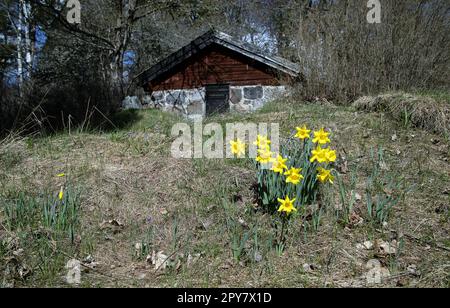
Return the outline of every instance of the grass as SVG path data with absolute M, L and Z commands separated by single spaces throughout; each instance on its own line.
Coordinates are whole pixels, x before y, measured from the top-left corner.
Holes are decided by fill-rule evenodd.
M 449 96 L 448 92 L 432 92 L 428 94 L 425 92 L 417 94 L 412 94 L 400 92 L 384 94 L 373 97 L 363 97 L 354 102 L 353 106 L 359 110 L 372 111 L 383 111 L 403 125 L 405 128 L 414 127 L 418 127 L 443 136 L 448 140 L 450 136 L 450 113 Z
M 284 247 L 277 245 L 279 230 L 272 217 L 255 206 L 252 188 L 256 175 L 253 165 L 245 160 L 172 159 L 169 154 L 172 141 L 171 127 L 179 118 L 152 109 L 123 115 L 113 131 L 64 133 L 52 136 L 12 140 L 0 146 L 0 202 L 0 258 L 1 286 L 42 286 L 67 287 L 65 263 L 74 258 L 96 266 L 82 273 L 82 287 L 138 286 L 146 287 L 323 287 L 367 286 L 365 263 L 377 257 L 393 276 L 378 286 L 449 287 L 449 200 L 448 189 L 450 180 L 449 143 L 441 136 L 394 121 L 380 112 L 365 113 L 349 107 L 321 106 L 296 102 L 279 102 L 267 105 L 255 114 L 233 114 L 217 116 L 205 122 L 277 122 L 284 137 L 291 135 L 295 126 L 305 123 L 316 128 L 324 126 L 332 131 L 333 146 L 337 146 L 339 155 L 337 167 L 340 175 L 334 186 L 323 188 L 319 203 L 305 209 L 304 217 L 290 220 Z M 66 172 L 72 190 L 66 197 L 72 200 L 62 222 L 45 214 L 45 208 L 49 214 L 62 182 L 55 174 Z M 358 249 L 357 244 L 377 240 L 401 242 L 395 254 L 381 257 L 376 249 Z M 151 257 L 159 252 L 167 256 L 171 263 L 156 270 Z M 417 275 L 407 274 L 411 265 L 417 266 Z M 371 212 L 367 204 L 375 204 Z

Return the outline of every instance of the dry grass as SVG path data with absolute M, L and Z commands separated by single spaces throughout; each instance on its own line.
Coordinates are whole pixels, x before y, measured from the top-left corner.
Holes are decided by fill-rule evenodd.
M 450 105 L 448 101 L 443 100 L 438 100 L 430 96 L 417 95 L 404 93 L 400 93 L 385 94 L 372 97 L 369 96 L 363 97 L 354 102 L 353 106 L 359 110 L 370 111 L 384 111 L 395 119 L 407 125 L 411 124 L 416 127 L 422 128 L 441 135 L 449 136 L 450 130 Z
M 291 135 L 294 125 L 305 123 L 314 127 L 325 126 L 333 132 L 333 144 L 339 149 L 339 166 L 347 185 L 354 173 L 357 178 L 355 190 L 363 196 L 357 207 L 363 217 L 365 181 L 370 172 L 370 152 L 383 147 L 387 174 L 404 179 L 412 189 L 395 209 L 387 227 L 377 227 L 366 221 L 360 226 L 343 227 L 336 219 L 334 208 L 339 206 L 337 186 L 323 191 L 324 213 L 319 231 L 305 229 L 305 221 L 297 220 L 291 224 L 287 248 L 280 257 L 272 246 L 271 216 L 254 209 L 251 187 L 254 181 L 254 171 L 251 164 L 245 161 L 221 160 L 175 160 L 168 154 L 172 139 L 169 135 L 170 121 L 158 126 L 159 116 L 148 116 L 147 111 L 142 112 L 143 117 L 130 130 L 100 134 L 88 133 L 16 140 L 0 147 L 0 197 L 7 191 L 23 191 L 31 195 L 37 195 L 46 190 L 58 192 L 57 173 L 64 171 L 81 191 L 81 225 L 78 231 L 78 245 L 59 256 L 64 262 L 58 263 L 53 274 L 35 267 L 25 279 L 16 278 L 16 286 L 66 286 L 64 263 L 72 257 L 82 260 L 90 255 L 96 262 L 96 267 L 82 274 L 82 286 L 217 287 L 318 287 L 370 286 L 364 277 L 367 260 L 377 258 L 390 271 L 391 277 L 378 286 L 448 287 L 450 283 L 449 271 L 450 225 L 448 188 L 450 183 L 449 144 L 440 137 L 421 130 L 400 126 L 378 113 L 367 114 L 350 108 L 282 103 L 266 107 L 264 111 L 250 115 L 232 115 L 211 120 L 230 121 L 279 122 L 283 136 Z M 395 255 L 380 256 L 373 250 L 360 250 L 355 245 L 373 239 L 396 240 L 404 244 Z M 232 259 L 230 243 L 234 232 L 239 234 L 250 233 L 239 262 Z M 162 252 L 172 260 L 173 266 L 158 270 L 145 259 L 154 252 Z M 13 252 L 24 248 L 25 254 L 19 261 L 33 265 L 33 249 L 20 239 Z M 0 270 L 4 271 L 6 258 L 10 258 L 12 251 L 5 245 L 0 247 Z M 3 242 L 12 236 L 9 231 L 0 227 L 0 237 Z M 136 243 L 146 244 L 149 251 L 135 252 Z M 407 271 L 412 264 L 418 269 L 414 275 Z M 107 222 L 113 219 L 122 226 L 110 226 Z M 5 214 L 0 211 L 0 221 L 5 226 Z M 255 251 L 261 254 L 263 260 L 255 261 Z M 313 268 L 305 270 L 304 263 L 311 264 Z M 188 262 L 189 256 L 196 261 Z

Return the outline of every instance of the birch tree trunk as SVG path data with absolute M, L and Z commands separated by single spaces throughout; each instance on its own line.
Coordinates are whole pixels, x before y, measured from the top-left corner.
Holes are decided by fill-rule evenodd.
M 24 17 L 23 14 L 23 9 L 24 1 L 20 0 L 18 4 L 19 5 L 18 10 L 18 19 L 16 35 L 17 35 L 17 43 L 16 41 L 17 49 L 17 74 L 18 78 L 19 96 L 23 98 L 23 85 L 24 81 L 23 68 L 23 56 L 22 51 L 23 53 L 22 30 Z
M 23 10 L 23 21 L 22 26 L 24 30 L 25 41 L 23 50 L 25 55 L 25 69 L 24 74 L 26 81 L 30 78 L 33 65 L 32 42 L 30 38 L 31 18 L 30 20 L 31 14 L 31 5 L 27 0 L 23 0 L 22 8 Z

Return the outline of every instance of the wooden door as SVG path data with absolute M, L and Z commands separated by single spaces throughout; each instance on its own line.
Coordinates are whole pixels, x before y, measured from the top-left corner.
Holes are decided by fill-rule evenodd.
M 219 113 L 223 113 L 229 111 L 230 105 L 229 107 L 230 86 L 227 84 L 212 84 L 210 85 L 206 85 L 206 115 L 208 116 Z

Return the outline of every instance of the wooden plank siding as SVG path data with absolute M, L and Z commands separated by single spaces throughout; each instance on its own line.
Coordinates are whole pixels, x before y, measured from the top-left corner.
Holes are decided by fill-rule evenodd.
M 223 47 L 219 45 L 213 44 L 175 67 L 147 84 L 147 91 L 153 91 L 183 89 L 188 89 L 205 86 L 208 84 L 228 84 L 232 86 L 259 85 L 279 85 L 280 78 L 285 79 L 289 76 L 280 76 L 280 72 L 276 72 L 271 68 L 261 63 L 229 49 Z

